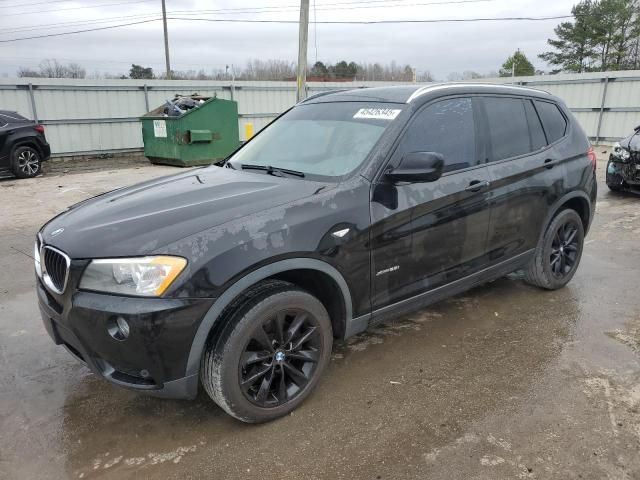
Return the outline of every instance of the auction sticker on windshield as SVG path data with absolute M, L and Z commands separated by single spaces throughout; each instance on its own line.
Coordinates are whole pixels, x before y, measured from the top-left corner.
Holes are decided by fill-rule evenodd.
M 400 109 L 372 108 L 362 108 L 352 117 L 355 119 L 369 119 L 388 120 L 392 120 L 396 118 L 401 111 Z

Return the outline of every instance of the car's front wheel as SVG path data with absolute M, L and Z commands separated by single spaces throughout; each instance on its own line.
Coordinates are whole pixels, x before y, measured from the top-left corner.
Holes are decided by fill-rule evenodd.
M 31 178 L 37 176 L 41 171 L 41 160 L 39 152 L 35 149 L 29 146 L 21 146 L 16 148 L 13 153 L 12 164 L 12 171 L 15 176 L 19 178 Z
M 256 286 L 241 297 L 223 321 L 228 322 L 217 340 L 209 342 L 203 357 L 201 367 L 201 379 L 205 389 L 211 398 L 229 414 L 242 421 L 252 423 L 264 422 L 286 415 L 302 403 L 315 387 L 330 358 L 333 336 L 330 318 L 325 308 L 317 298 L 289 283 L 280 281 L 267 281 Z
M 525 281 L 533 285 L 546 289 L 553 290 L 563 287 L 571 280 L 577 269 L 582 255 L 584 239 L 584 229 L 581 218 L 575 210 L 565 209 L 558 213 L 548 226 L 536 250 L 535 255 L 525 271 Z
M 620 191 L 623 189 L 624 182 L 620 174 L 616 172 L 614 165 L 616 165 L 610 159 L 607 164 L 605 181 L 609 189 L 615 192 Z

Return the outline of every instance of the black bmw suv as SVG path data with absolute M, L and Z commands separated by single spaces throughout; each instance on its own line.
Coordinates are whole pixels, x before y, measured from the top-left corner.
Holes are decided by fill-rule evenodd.
M 96 374 L 120 386 L 173 398 L 194 398 L 200 385 L 224 411 L 245 422 L 261 422 L 281 416 L 296 408 L 314 389 L 330 358 L 332 342 L 364 331 L 369 326 L 523 268 L 527 282 L 548 290 L 563 287 L 575 274 L 594 210 L 596 195 L 595 156 L 580 126 L 560 100 L 544 92 L 509 86 L 445 84 L 352 90 L 315 96 L 291 108 L 228 158 L 225 165 L 202 168 L 120 189 L 77 204 L 47 223 L 39 232 L 35 247 L 38 299 L 46 329 L 57 344 L 64 345 Z
M 0 110 L 0 175 L 10 173 L 19 178 L 29 178 L 37 176 L 42 171 L 42 162 L 49 159 L 51 152 L 50 147 L 46 140 L 44 127 L 12 111 Z

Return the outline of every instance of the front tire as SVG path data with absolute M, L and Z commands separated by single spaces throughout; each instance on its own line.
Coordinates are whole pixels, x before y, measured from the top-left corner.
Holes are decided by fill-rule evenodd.
M 28 146 L 22 146 L 15 148 L 12 158 L 12 171 L 15 176 L 19 178 L 31 178 L 37 176 L 41 171 L 41 166 L 42 164 L 40 154 L 36 149 Z
M 525 282 L 544 289 L 553 290 L 561 288 L 571 280 L 577 269 L 582 255 L 584 240 L 584 228 L 580 216 L 573 209 L 565 209 L 556 215 L 550 223 L 536 249 L 535 255 L 525 271 Z
M 327 311 L 318 299 L 290 283 L 279 281 L 268 281 L 257 285 L 235 302 L 234 307 L 222 320 L 228 322 L 217 340 L 208 342 L 201 364 L 201 380 L 206 391 L 217 404 L 233 417 L 248 423 L 257 423 L 269 421 L 290 413 L 305 400 L 317 384 L 330 359 L 333 338 L 331 322 Z
M 610 167 L 613 162 L 610 159 L 607 164 L 606 171 L 606 175 L 605 179 L 607 186 L 611 191 L 618 192 L 623 190 L 623 180 L 620 174 L 614 172 L 610 172 Z

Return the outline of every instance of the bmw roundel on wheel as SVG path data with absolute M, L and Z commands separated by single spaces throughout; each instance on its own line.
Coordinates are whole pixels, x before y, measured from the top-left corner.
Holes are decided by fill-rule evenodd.
M 245 422 L 263 422 L 285 415 L 303 403 L 319 383 L 329 361 L 333 342 L 361 332 L 369 326 L 520 269 L 526 281 L 543 289 L 561 289 L 575 274 L 593 215 L 596 195 L 595 157 L 585 134 L 561 100 L 542 91 L 512 86 L 449 84 L 374 88 L 319 94 L 292 107 L 231 155 L 222 166 L 199 168 L 110 192 L 73 206 L 41 227 L 34 250 L 38 302 L 48 334 L 97 375 L 121 387 L 169 398 L 193 398 L 201 388 L 227 413 Z

